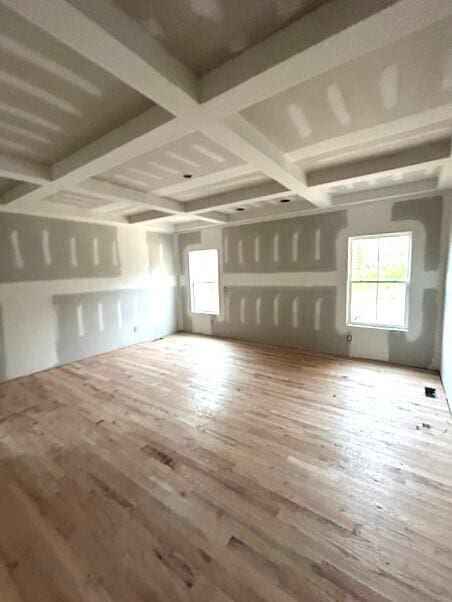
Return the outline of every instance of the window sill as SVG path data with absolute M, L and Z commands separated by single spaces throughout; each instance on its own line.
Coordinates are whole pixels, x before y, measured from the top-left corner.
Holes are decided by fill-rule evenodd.
M 347 323 L 347 327 L 352 328 L 357 328 L 374 330 L 395 331 L 404 332 L 408 332 L 408 327 L 402 326 L 375 325 L 371 324 L 351 323 Z

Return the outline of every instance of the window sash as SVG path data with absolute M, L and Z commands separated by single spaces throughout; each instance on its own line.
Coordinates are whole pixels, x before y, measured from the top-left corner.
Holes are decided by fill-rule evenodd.
M 220 311 L 219 269 L 219 257 L 217 249 L 201 249 L 188 252 L 187 258 L 189 279 L 190 287 L 190 308 L 191 313 L 200 314 L 219 315 Z M 195 253 L 198 251 L 215 251 L 217 261 L 215 278 L 212 279 L 213 273 L 209 274 L 210 278 L 205 278 L 197 275 L 193 277 L 190 268 L 190 253 Z M 204 287 L 204 296 L 201 290 Z M 210 284 L 211 291 L 208 290 Z M 205 290 L 207 286 L 207 291 Z
M 411 232 L 399 232 L 394 233 L 349 237 L 348 254 L 347 319 L 348 326 L 357 326 L 388 330 L 399 330 L 406 331 L 408 327 L 409 296 L 410 292 L 411 276 L 412 244 L 412 237 Z M 369 239 L 383 239 L 391 237 L 400 237 L 405 235 L 408 239 L 408 244 L 406 278 L 393 280 L 385 278 L 379 279 L 352 279 L 353 267 L 353 241 Z M 385 285 L 398 284 L 405 286 L 404 305 L 404 319 L 402 324 L 385 324 L 378 321 L 379 285 Z M 376 295 L 375 320 L 365 321 L 352 320 L 352 289 L 354 284 L 374 284 L 377 288 Z M 380 267 L 378 262 L 378 272 Z

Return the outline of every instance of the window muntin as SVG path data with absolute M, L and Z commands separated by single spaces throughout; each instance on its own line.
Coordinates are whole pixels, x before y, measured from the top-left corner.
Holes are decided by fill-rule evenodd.
M 392 329 L 407 329 L 408 319 L 408 303 L 410 279 L 411 249 L 411 232 L 359 237 L 349 238 L 348 302 L 348 324 L 353 325 Z
M 219 272 L 218 251 L 214 249 L 193 250 L 188 253 L 188 262 L 190 286 L 191 313 L 198 313 L 219 315 Z

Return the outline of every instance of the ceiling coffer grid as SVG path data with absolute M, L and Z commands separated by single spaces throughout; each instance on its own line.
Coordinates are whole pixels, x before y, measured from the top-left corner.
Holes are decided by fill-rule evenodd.
M 0 0 L 0 52 L 5 66 L 0 73 L 0 177 L 1 209 L 36 213 L 39 201 L 46 200 L 43 211 L 57 213 L 64 203 L 72 208 L 74 217 L 89 210 L 105 219 L 152 225 L 202 219 L 206 224 L 240 220 L 238 205 L 243 205 L 244 220 L 253 215 L 310 210 L 375 198 L 407 185 L 433 191 L 452 186 L 450 149 L 452 73 L 452 4 L 447 0 L 362 1 L 356 0 L 264 0 L 244 2 L 177 0 L 173 3 L 71 0 L 41 0 L 39 6 L 26 0 Z M 189 30 L 198 32 L 188 46 L 183 40 Z M 248 10 L 254 19 L 243 17 Z M 320 172 L 331 174 L 319 179 Z

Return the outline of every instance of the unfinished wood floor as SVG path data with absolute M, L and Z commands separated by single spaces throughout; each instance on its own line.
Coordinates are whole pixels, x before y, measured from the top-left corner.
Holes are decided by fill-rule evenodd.
M 442 391 L 439 399 L 426 399 L 422 388 L 428 383 L 441 389 L 438 377 L 429 373 L 367 362 L 335 359 L 264 346 L 185 335 L 175 335 L 156 342 L 132 347 L 0 385 L 0 600 L 33 602 L 96 601 L 287 602 L 292 601 L 451 601 L 452 584 L 452 426 Z

